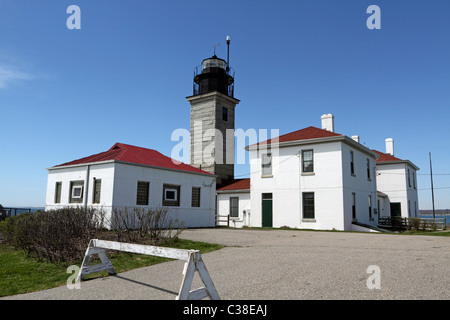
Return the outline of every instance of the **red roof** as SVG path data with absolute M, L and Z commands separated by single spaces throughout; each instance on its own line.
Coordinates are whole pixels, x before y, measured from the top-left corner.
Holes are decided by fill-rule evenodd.
M 246 178 L 244 179 L 237 179 L 232 182 L 229 184 L 217 190 L 218 191 L 222 191 L 241 190 L 245 190 L 250 189 L 250 178 Z
M 119 143 L 117 143 L 107 151 L 62 164 L 55 166 L 56 167 L 84 164 L 106 161 L 113 160 L 157 167 L 177 170 L 198 173 L 211 174 L 207 172 L 173 159 L 162 154 L 155 150 Z
M 397 158 L 389 154 L 381 152 L 376 150 L 371 150 L 373 151 L 379 155 L 379 157 L 376 162 L 385 162 L 400 161 L 404 161 L 404 160 Z
M 311 126 L 309 127 L 280 136 L 277 138 L 267 140 L 258 144 L 269 144 L 279 142 L 279 143 L 286 142 L 303 140 L 312 139 L 332 137 L 341 136 L 343 135 L 315 127 Z

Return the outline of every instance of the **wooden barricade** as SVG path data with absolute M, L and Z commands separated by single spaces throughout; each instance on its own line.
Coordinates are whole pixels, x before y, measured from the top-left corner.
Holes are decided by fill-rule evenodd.
M 86 251 L 77 279 L 77 281 L 81 281 L 88 274 L 105 270 L 111 275 L 115 274 L 114 268 L 111 262 L 108 258 L 106 254 L 107 249 L 155 256 L 186 261 L 184 266 L 182 283 L 176 300 L 197 300 L 209 297 L 213 300 L 221 300 L 203 261 L 199 250 L 189 250 L 143 245 L 117 242 L 104 240 L 92 239 Z M 194 275 L 197 271 L 205 287 L 190 291 Z M 95 265 L 90 265 L 91 257 L 97 253 L 102 263 Z

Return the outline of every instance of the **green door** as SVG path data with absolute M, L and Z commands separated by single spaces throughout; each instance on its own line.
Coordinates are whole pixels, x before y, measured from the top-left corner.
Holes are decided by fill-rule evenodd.
M 391 217 L 401 217 L 401 203 L 391 203 L 390 205 L 391 213 Z
M 272 193 L 263 193 L 262 196 L 262 227 L 271 227 L 273 226 L 272 217 Z

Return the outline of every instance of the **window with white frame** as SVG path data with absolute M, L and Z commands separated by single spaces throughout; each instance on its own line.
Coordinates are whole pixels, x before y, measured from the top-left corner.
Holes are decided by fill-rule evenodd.
M 302 172 L 305 173 L 313 173 L 314 171 L 313 152 L 313 150 L 303 150 L 302 153 Z
M 82 203 L 83 201 L 83 193 L 84 181 L 71 181 L 70 184 L 70 192 L 69 197 L 70 203 Z
M 230 197 L 230 216 L 231 218 L 235 218 L 239 217 L 239 198 L 237 197 Z
M 315 209 L 314 192 L 304 192 L 303 194 L 302 192 L 303 208 L 303 219 L 315 219 Z
M 164 184 L 163 187 L 163 206 L 179 206 L 180 204 L 180 187 L 181 186 L 177 185 Z

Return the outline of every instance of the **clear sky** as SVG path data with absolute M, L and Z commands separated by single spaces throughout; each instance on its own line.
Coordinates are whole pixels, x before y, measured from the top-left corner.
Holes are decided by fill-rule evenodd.
M 168 0 L 0 0 L 0 204 L 7 206 L 44 206 L 47 180 L 46 168 L 107 150 L 117 142 L 155 149 L 169 156 L 177 142 L 170 141 L 172 132 L 179 128 L 189 129 L 190 106 L 185 97 L 192 95 L 193 69 L 213 53 L 213 45 L 220 43 L 215 53 L 226 59 L 226 35 L 231 37 L 230 64 L 235 70 L 235 97 L 241 101 L 237 107 L 236 128 L 277 129 L 283 134 L 310 126 L 320 127 L 320 115 L 333 112 L 335 119 L 335 131 L 350 136 L 359 134 L 361 143 L 372 149 L 385 150 L 385 138 L 394 138 L 396 157 L 409 160 L 418 166 L 419 209 L 431 209 L 429 152 L 432 153 L 436 208 L 450 208 L 450 1 L 446 0 L 278 0 L 180 1 Z M 81 8 L 81 29 L 67 29 L 66 21 L 72 15 L 65 12 L 71 4 Z M 368 29 L 366 22 L 371 15 L 365 12 L 371 4 L 381 8 L 381 29 Z M 249 165 L 239 165 L 235 170 L 237 176 L 248 176 Z

